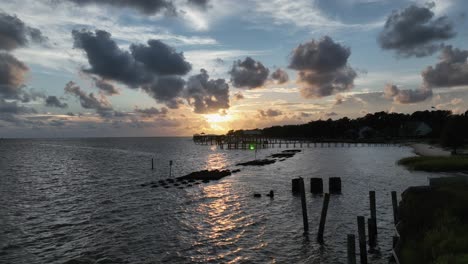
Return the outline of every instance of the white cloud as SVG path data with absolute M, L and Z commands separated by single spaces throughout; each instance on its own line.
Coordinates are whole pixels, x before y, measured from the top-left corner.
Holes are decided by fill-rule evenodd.
M 268 19 L 272 19 L 274 24 L 279 25 L 291 24 L 301 28 L 305 28 L 314 31 L 324 31 L 338 29 L 371 29 L 380 27 L 385 23 L 383 18 L 367 24 L 349 24 L 330 17 L 323 13 L 316 5 L 316 0 L 297 0 L 293 1 L 289 0 L 273 0 L 269 1 L 259 0 L 253 0 L 256 7 L 256 12 Z M 253 20 L 258 20 L 256 16 Z

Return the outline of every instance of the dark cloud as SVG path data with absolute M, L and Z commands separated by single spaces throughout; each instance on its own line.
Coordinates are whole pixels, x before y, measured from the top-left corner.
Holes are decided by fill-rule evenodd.
M 26 107 L 19 105 L 17 101 L 13 101 L 9 102 L 4 99 L 0 98 L 0 114 L 21 114 L 36 113 L 36 110 L 32 108 Z
M 435 67 L 429 66 L 422 72 L 422 76 L 424 81 L 424 85 L 429 88 L 438 88 L 460 86 L 464 85 L 468 85 L 468 64 L 467 60 L 468 56 L 468 50 L 461 50 L 456 48 L 452 48 L 452 46 L 446 46 L 443 50 L 441 54 L 439 63 L 436 64 Z
M 83 70 L 87 73 L 95 74 L 104 78 L 119 81 L 131 87 L 135 88 L 142 84 L 150 82 L 153 77 L 145 68 L 141 62 L 137 62 L 129 52 L 121 50 L 111 38 L 111 34 L 105 31 L 100 30 L 96 30 L 95 33 L 85 30 L 73 30 L 72 35 L 74 39 L 74 47 L 84 50 L 87 56 L 91 68 Z
M 166 14 L 175 15 L 176 13 L 176 9 L 172 1 L 164 0 L 66 0 L 80 5 L 94 4 L 107 5 L 117 7 L 128 8 L 132 8 L 144 14 L 148 15 L 152 15 L 161 12 L 165 12 Z
M 131 88 L 141 88 L 151 96 L 158 102 L 164 103 L 171 108 L 176 108 L 182 103 L 181 98 L 178 98 L 185 85 L 185 81 L 179 76 L 187 73 L 191 69 L 191 65 L 186 61 L 182 53 L 178 53 L 172 48 L 157 40 L 152 40 L 148 41 L 148 45 L 130 45 L 131 53 L 126 51 L 121 50 L 108 32 L 99 30 L 92 32 L 85 30 L 78 31 L 74 30 L 72 34 L 74 38 L 76 47 L 84 50 L 87 56 L 91 68 L 83 70 L 84 72 L 96 75 L 106 80 L 112 80 L 124 83 Z M 116 91 L 115 88 L 100 83 L 101 87 L 97 86 L 109 94 Z
M 304 98 L 317 98 L 331 95 L 340 92 L 351 90 L 354 86 L 354 80 L 357 76 L 357 72 L 346 63 L 351 53 L 350 49 L 334 42 L 330 37 L 326 36 L 317 41 L 313 40 L 304 44 L 300 44 L 292 53 L 289 67 L 299 71 L 297 81 L 301 88 L 301 93 Z
M 238 92 L 234 94 L 233 97 L 235 101 L 237 101 L 245 99 L 244 95 L 240 92 Z
M 269 109 L 265 110 L 258 110 L 260 117 L 275 117 L 279 116 L 283 114 L 282 111 L 274 109 Z
M 162 75 L 184 75 L 188 73 L 191 69 L 191 65 L 185 59 L 183 53 L 177 53 L 174 48 L 171 47 L 158 40 L 149 40 L 147 45 L 137 44 L 133 44 L 129 47 L 134 58 L 138 61 L 143 63 L 148 69 L 154 73 Z
M 55 96 L 48 96 L 45 100 L 45 105 L 48 107 L 66 108 L 69 106 L 65 103 L 63 103 Z
M 391 84 L 387 84 L 384 89 L 384 96 L 388 99 L 393 99 L 394 102 L 401 104 L 409 104 L 416 103 L 424 101 L 432 96 L 433 94 L 431 89 L 424 88 L 413 90 L 403 90 L 399 89 L 396 85 Z
M 326 36 L 319 40 L 320 41 L 313 40 L 304 44 L 300 44 L 292 53 L 289 68 L 301 71 L 310 71 L 310 70 L 321 73 L 322 72 L 331 72 L 343 67 L 347 64 L 347 61 L 351 53 L 350 49 L 334 42 L 329 36 Z
M 161 103 L 165 103 L 168 107 L 173 109 L 178 108 L 180 102 L 178 99 L 185 85 L 185 81 L 181 78 L 177 76 L 161 76 L 154 82 L 148 85 L 143 86 L 142 88 L 158 102 Z
M 113 108 L 107 98 L 102 95 L 99 98 L 94 95 L 94 93 L 90 93 L 88 94 L 85 92 L 77 85 L 71 81 L 66 84 L 64 89 L 66 93 L 72 94 L 78 98 L 82 107 L 86 109 L 94 109 L 99 115 L 107 117 L 113 114 Z
M 383 29 L 378 38 L 378 42 L 383 49 L 394 50 L 400 55 L 406 57 L 416 56 L 421 57 L 430 55 L 440 49 L 444 45 L 435 43 L 452 38 L 456 35 L 452 24 L 445 15 L 436 19 L 431 9 L 435 5 L 432 3 L 423 7 L 412 5 L 402 10 L 393 12 L 388 18 Z
M 119 90 L 112 84 L 108 82 L 103 79 L 95 78 L 94 76 L 93 80 L 96 87 L 101 91 L 110 96 L 114 95 L 119 94 Z
M 8 53 L 0 52 L 0 96 L 3 96 L 5 98 L 17 98 L 21 92 L 22 86 L 25 80 L 25 76 L 29 69 L 26 65 Z
M 256 61 L 249 57 L 245 57 L 244 61 L 239 60 L 234 62 L 231 70 L 229 73 L 231 76 L 231 81 L 234 86 L 240 88 L 244 88 L 253 89 L 261 87 L 265 84 L 269 74 L 269 69 L 264 66 L 260 61 Z
M 287 72 L 279 68 L 271 74 L 271 78 L 276 81 L 276 83 L 280 84 L 284 84 L 284 83 L 288 82 L 289 78 Z
M 351 90 L 354 86 L 354 80 L 357 76 L 356 72 L 350 67 L 346 66 L 335 71 L 328 72 L 300 71 L 298 75 L 297 83 L 301 86 L 301 95 L 305 98 L 318 98 L 331 95 L 337 93 Z
M 44 37 L 39 29 L 30 27 L 24 24 L 24 22 L 14 15 L 10 15 L 5 13 L 0 10 L 0 50 L 12 50 L 18 47 L 25 46 L 31 41 L 40 43 L 46 41 L 46 38 Z
M 201 69 L 199 74 L 190 77 L 187 83 L 187 87 L 186 91 L 185 96 L 190 105 L 194 107 L 194 112 L 197 113 L 202 114 L 218 112 L 218 110 L 225 109 L 229 109 L 229 86 L 224 79 L 209 79 L 209 76 L 206 70 Z
M 165 115 L 168 113 L 168 109 L 164 107 L 160 109 L 154 108 L 156 107 L 153 107 L 144 109 L 135 108 L 135 112 L 140 114 L 146 117 L 150 117 L 157 116 Z

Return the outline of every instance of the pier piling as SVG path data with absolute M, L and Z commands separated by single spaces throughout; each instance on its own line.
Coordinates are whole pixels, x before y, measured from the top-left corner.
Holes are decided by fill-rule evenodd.
M 347 237 L 347 263 L 350 264 L 356 264 L 356 254 L 355 239 L 355 235 L 353 234 L 348 234 Z
M 398 222 L 399 217 L 398 214 L 398 207 L 397 196 L 396 191 L 392 191 L 391 194 L 393 210 L 394 220 L 394 222 L 395 226 Z
M 368 227 L 368 235 L 369 239 L 368 244 L 371 249 L 375 248 L 376 246 L 376 239 L 374 230 L 375 228 L 375 223 L 373 218 L 369 218 L 367 219 Z
M 319 194 L 323 193 L 323 182 L 322 178 L 311 178 L 310 181 L 310 189 L 311 193 L 315 194 Z
M 303 178 L 299 178 L 299 183 L 301 198 L 302 211 L 303 217 L 304 233 L 308 233 L 309 227 L 308 222 L 307 207 L 305 193 L 305 189 L 304 182 Z
M 373 242 L 376 242 L 377 238 L 377 232 L 378 234 L 377 227 L 376 208 L 376 192 L 374 191 L 369 191 L 370 206 L 370 210 L 372 222 L 372 227 L 371 232 L 372 230 L 372 235 L 375 241 Z M 371 235 L 370 233 L 369 236 Z
M 337 177 L 332 177 L 330 178 L 329 179 L 329 193 L 332 194 L 341 194 L 342 189 L 341 182 L 341 178 Z
M 360 263 L 363 264 L 367 264 L 367 254 L 366 237 L 365 224 L 365 220 L 364 216 L 359 216 L 357 217 L 358 229 L 359 243 L 360 259 Z
M 300 178 L 294 178 L 296 179 L 292 179 L 292 190 L 293 194 L 299 194 L 300 192 Z
M 154 170 L 154 160 L 152 157 L 151 162 L 151 169 Z
M 320 220 L 318 233 L 317 238 L 318 243 L 323 244 L 324 242 L 323 236 L 325 227 L 327 213 L 329 202 L 330 195 L 327 193 L 325 193 L 323 203 Z

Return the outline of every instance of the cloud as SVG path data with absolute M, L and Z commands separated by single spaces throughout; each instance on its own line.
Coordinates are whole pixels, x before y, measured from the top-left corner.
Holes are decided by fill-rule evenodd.
M 190 77 L 187 83 L 187 87 L 185 92 L 185 96 L 189 104 L 194 107 L 194 112 L 200 114 L 215 113 L 222 109 L 227 109 L 230 107 L 229 102 L 229 86 L 224 79 L 209 79 L 209 76 L 206 70 L 201 69 L 199 74 Z
M 96 30 L 95 33 L 85 30 L 73 30 L 72 34 L 74 41 L 74 47 L 82 49 L 86 53 L 88 61 L 91 67 L 88 69 L 84 69 L 84 72 L 97 75 L 107 79 L 115 80 L 123 83 L 131 87 L 135 88 L 144 83 L 147 83 L 151 81 L 153 77 L 145 68 L 143 63 L 136 61 L 132 55 L 129 52 L 121 50 L 111 38 L 111 34 L 105 31 L 100 30 Z
M 66 108 L 69 106 L 65 103 L 60 102 L 60 100 L 55 96 L 48 96 L 45 100 L 45 105 L 48 107 Z
M 287 73 L 287 72 L 280 68 L 276 70 L 271 74 L 271 78 L 278 84 L 283 84 L 288 82 L 289 81 L 289 77 Z
M 233 99 L 236 101 L 239 101 L 245 99 L 244 95 L 240 92 L 238 92 L 233 95 Z
M 243 61 L 239 60 L 234 62 L 232 68 L 229 72 L 231 76 L 231 81 L 233 85 L 238 88 L 242 88 L 253 89 L 261 87 L 265 84 L 269 74 L 269 69 L 264 66 L 260 61 L 256 61 L 249 57 L 246 57 Z
M 383 49 L 394 50 L 400 55 L 404 57 L 412 57 L 410 56 L 421 57 L 430 55 L 444 46 L 443 45 L 434 43 L 452 38 L 456 35 L 452 24 L 445 15 L 435 19 L 434 14 L 431 10 L 434 6 L 434 2 L 425 6 L 420 6 L 412 5 L 400 11 L 394 11 L 388 18 L 383 29 L 378 38 L 378 42 Z
M 96 87 L 105 94 L 110 96 L 115 95 L 120 93 L 118 89 L 112 84 L 108 82 L 103 79 L 98 79 L 100 78 L 93 77 L 93 80 Z
M 9 102 L 2 98 L 0 98 L 0 114 L 21 114 L 36 113 L 36 110 L 32 108 L 26 107 L 19 105 L 17 101 L 15 101 Z
M 146 15 L 152 15 L 157 13 L 164 12 L 167 14 L 174 15 L 176 14 L 176 9 L 172 1 L 164 0 L 66 0 L 76 4 L 81 5 L 87 5 L 91 4 L 102 5 L 106 5 L 123 8 L 132 8 Z
M 156 116 L 165 115 L 168 113 L 168 109 L 164 107 L 160 109 L 154 108 L 156 107 L 153 107 L 144 109 L 135 108 L 135 112 L 140 114 L 144 116 L 145 117 L 152 117 Z
M 424 101 L 429 98 L 432 97 L 433 93 L 431 89 L 428 89 L 423 87 L 419 89 L 413 90 L 403 90 L 399 89 L 396 85 L 391 84 L 387 84 L 384 89 L 384 94 L 385 98 L 389 99 L 393 99 L 394 103 L 405 104 L 409 104 L 416 103 Z
M 442 88 L 466 85 L 468 85 L 468 64 L 467 60 L 468 56 L 468 50 L 461 50 L 456 48 L 452 48 L 452 46 L 446 46 L 442 51 L 439 63 L 436 64 L 435 67 L 429 66 L 422 72 L 422 76 L 424 81 L 424 85 L 429 88 Z
M 205 10 L 209 7 L 209 4 L 210 0 L 187 0 L 187 2 L 191 5 L 199 8 Z
M 154 73 L 162 75 L 184 75 L 188 73 L 191 69 L 191 65 L 185 59 L 183 53 L 178 53 L 171 47 L 158 40 L 148 40 L 148 46 L 140 44 L 133 44 L 129 47 L 134 58 L 138 61 L 143 63 L 146 67 L 148 69 Z
M 354 80 L 357 76 L 357 72 L 346 63 L 351 53 L 350 49 L 334 42 L 330 37 L 326 36 L 317 41 L 313 40 L 304 44 L 301 44 L 293 50 L 290 61 L 289 68 L 299 70 L 298 75 L 297 82 L 301 88 L 301 93 L 304 98 L 318 98 L 331 95 L 340 92 L 351 90 L 354 86 Z
M 160 76 L 157 80 L 150 84 L 141 87 L 151 96 L 158 102 L 165 103 L 168 107 L 173 109 L 178 108 L 180 102 L 178 99 L 185 85 L 185 81 L 181 78 L 177 76 Z
M 0 96 L 7 98 L 17 98 L 22 91 L 22 86 L 25 80 L 25 76 L 29 69 L 26 65 L 8 53 L 0 52 Z
M 101 95 L 98 99 L 93 93 L 86 94 L 78 85 L 71 81 L 66 84 L 64 89 L 66 93 L 72 94 L 78 98 L 82 107 L 86 109 L 94 109 L 99 115 L 104 116 L 110 116 L 113 112 L 113 108 L 112 106 L 105 96 Z
M 141 88 L 145 91 L 158 102 L 164 103 L 171 108 L 177 108 L 182 102 L 179 97 L 185 85 L 185 81 L 179 76 L 188 73 L 191 69 L 191 65 L 185 59 L 182 53 L 178 53 L 172 48 L 158 40 L 149 40 L 148 45 L 134 44 L 130 46 L 131 53 L 120 49 L 114 40 L 111 39 L 111 34 L 105 31 L 97 30 L 94 33 L 86 30 L 77 31 L 75 29 L 72 33 L 75 43 L 75 47 L 83 49 L 87 56 L 91 68 L 83 70 L 86 73 L 93 74 L 107 80 L 113 80 L 124 83 L 131 88 Z M 107 92 L 114 92 L 111 87 L 101 84 L 101 89 L 105 88 Z
M 42 34 L 42 33 L 39 29 L 30 27 L 24 24 L 24 22 L 14 15 L 10 15 L 5 13 L 0 10 L 0 50 L 5 50 L 9 51 L 19 47 L 25 46 L 31 41 L 39 43 L 45 42 L 46 38 Z
M 340 95 L 342 94 L 337 94 L 335 97 L 335 103 L 333 104 L 337 105 L 341 105 L 344 101 L 344 96 Z
M 270 117 L 275 117 L 283 115 L 283 112 L 279 110 L 275 109 L 269 109 L 265 110 L 258 110 L 259 116 L 263 118 L 267 117 L 272 118 Z

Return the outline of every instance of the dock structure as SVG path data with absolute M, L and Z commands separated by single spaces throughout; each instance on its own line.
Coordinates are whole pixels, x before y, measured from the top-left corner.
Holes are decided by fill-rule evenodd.
M 350 147 L 376 147 L 395 146 L 398 142 L 390 142 L 387 140 L 374 140 L 358 139 L 354 140 L 348 139 L 333 139 L 311 138 L 275 138 L 259 135 L 219 135 L 197 134 L 193 136 L 193 140 L 196 144 L 207 145 L 214 145 L 218 146 L 222 149 L 239 149 L 248 150 L 270 148 L 322 148 L 343 147 L 341 148 Z

